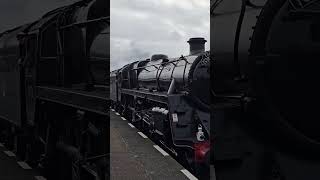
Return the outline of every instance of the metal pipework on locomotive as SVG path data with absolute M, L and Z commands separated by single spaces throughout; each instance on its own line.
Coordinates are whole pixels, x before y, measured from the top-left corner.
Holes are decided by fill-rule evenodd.
M 153 113 L 154 112 L 158 112 L 161 113 L 165 115 L 167 115 L 169 112 L 167 109 L 158 107 L 156 107 L 152 108 Z

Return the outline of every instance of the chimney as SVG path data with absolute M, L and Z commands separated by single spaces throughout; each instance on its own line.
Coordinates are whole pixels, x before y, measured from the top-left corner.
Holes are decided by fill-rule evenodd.
M 168 56 L 163 54 L 154 54 L 153 56 L 152 54 L 151 61 L 156 61 L 162 59 L 168 59 Z
M 190 55 L 192 55 L 200 53 L 205 51 L 205 44 L 207 41 L 203 38 L 198 37 L 196 38 L 190 38 L 189 41 L 187 41 L 190 45 Z

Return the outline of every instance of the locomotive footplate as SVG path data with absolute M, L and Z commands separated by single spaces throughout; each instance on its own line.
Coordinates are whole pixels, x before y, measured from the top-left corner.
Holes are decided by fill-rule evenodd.
M 43 100 L 61 104 L 81 109 L 88 111 L 93 112 L 104 115 L 108 115 L 107 105 L 108 103 L 108 92 L 100 92 L 94 91 L 90 92 L 82 90 L 57 87 L 44 87 L 38 86 L 37 89 L 37 98 Z
M 181 180 L 188 179 L 193 175 L 188 174 L 188 171 L 162 149 L 149 139 L 125 119 L 116 113 L 110 111 L 110 148 L 111 152 L 110 157 L 110 169 L 111 179 L 139 179 L 143 180 L 156 179 L 164 179 L 173 180 L 177 179 Z M 190 175 L 188 177 L 184 173 Z
M 168 97 L 167 94 L 156 92 L 152 92 L 145 90 L 136 90 L 126 89 L 122 89 L 122 93 L 130 95 L 137 97 L 144 98 L 157 102 L 163 103 L 167 103 L 168 99 L 167 101 Z

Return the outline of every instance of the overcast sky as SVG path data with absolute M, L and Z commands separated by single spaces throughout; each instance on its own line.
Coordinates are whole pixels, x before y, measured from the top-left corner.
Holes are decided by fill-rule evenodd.
M 50 11 L 61 6 L 63 6 L 79 0 L 0 0 L 0 32 L 19 26 L 26 23 L 32 22 L 36 20 L 49 11 Z
M 209 30 L 210 23 L 209 18 L 209 0 L 110 0 L 111 6 L 111 69 L 119 68 L 128 63 L 140 59 L 149 58 L 152 54 L 161 53 L 167 54 L 171 57 L 189 54 L 189 47 L 186 41 L 192 37 L 204 37 L 209 41 Z M 47 12 L 56 8 L 73 2 L 78 0 L 0 0 L 0 32 L 7 30 L 26 23 L 34 21 Z M 207 42 L 206 49 L 209 49 L 210 42 Z
M 187 40 L 192 37 L 203 37 L 207 39 L 206 50 L 210 49 L 209 35 L 210 33 L 210 17 L 209 12 L 210 0 L 111 0 L 111 70 L 119 68 L 126 64 L 136 60 L 148 58 L 153 54 L 161 53 L 169 55 L 169 57 L 176 57 L 182 55 L 187 55 L 189 52 L 189 45 L 187 44 Z

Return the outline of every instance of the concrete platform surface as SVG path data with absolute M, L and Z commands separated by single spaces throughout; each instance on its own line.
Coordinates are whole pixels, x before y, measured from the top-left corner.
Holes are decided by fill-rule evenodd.
M 26 163 L 22 161 L 19 161 L 18 159 L 13 152 L 10 151 L 5 148 L 1 142 L 0 145 L 0 180 L 45 180 L 45 178 L 40 175 Z
M 188 179 L 195 180 L 198 179 L 191 174 L 181 165 L 163 150 L 132 125 L 129 121 L 122 117 L 117 113 L 112 110 L 110 112 L 110 161 L 111 180 L 186 180 Z

